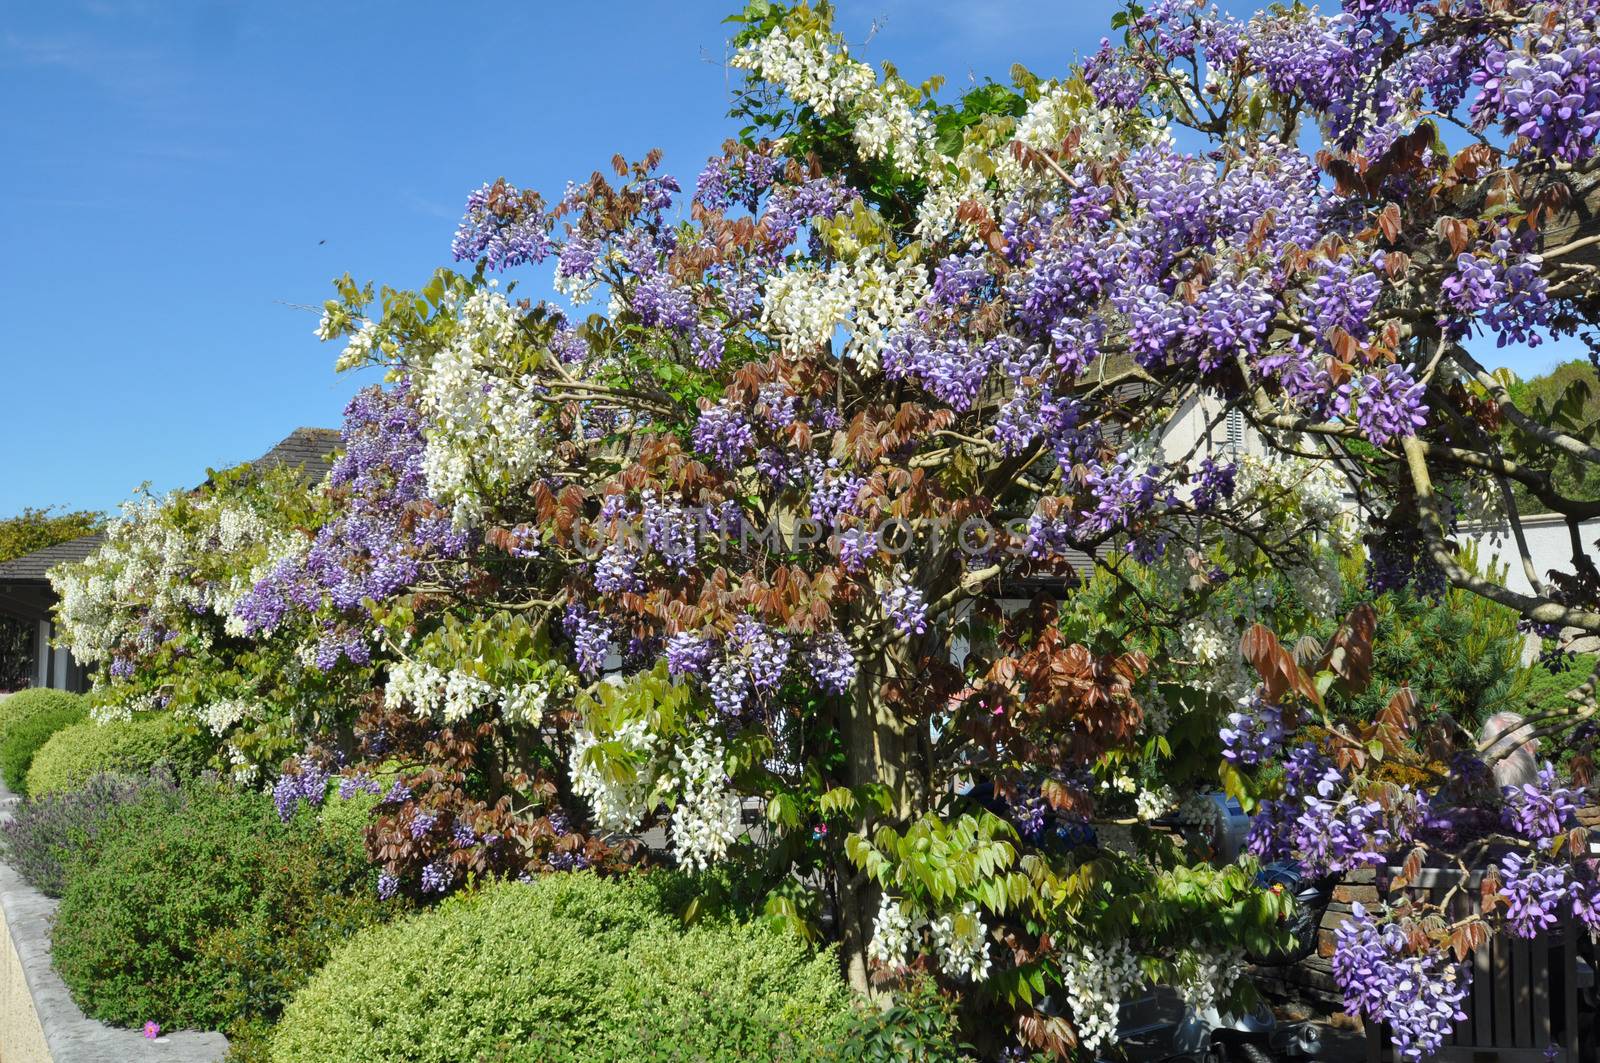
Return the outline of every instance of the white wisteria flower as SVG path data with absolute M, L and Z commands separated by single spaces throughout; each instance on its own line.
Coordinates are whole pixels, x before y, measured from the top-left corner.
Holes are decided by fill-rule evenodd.
M 533 480 L 550 456 L 544 424 L 549 407 L 531 374 L 522 370 L 522 350 L 517 346 L 519 313 L 499 292 L 479 288 L 461 303 L 456 336 L 445 348 L 418 359 L 409 369 L 427 422 L 423 467 L 431 497 L 453 507 L 452 518 L 457 527 L 471 527 L 481 519 L 487 500 L 484 492 Z
M 606 736 L 599 736 L 581 724 L 573 729 L 569 763 L 573 792 L 589 802 L 596 825 L 605 831 L 624 832 L 633 829 L 649 809 L 656 775 L 655 754 L 657 741 L 643 720 L 633 720 Z M 588 754 L 603 742 L 616 742 L 635 757 L 634 771 L 630 772 L 604 772 L 594 764 Z
M 741 827 L 741 804 L 738 794 L 728 786 L 723 746 L 715 735 L 701 735 L 676 750 L 669 775 L 662 778 L 658 785 L 662 789 L 681 789 L 671 816 L 671 838 L 681 865 L 691 870 L 703 870 L 726 857 L 729 846 L 737 840 Z
M 199 722 L 216 737 L 221 737 L 242 722 L 261 718 L 264 708 L 257 702 L 243 698 L 225 698 L 207 704 L 197 710 L 196 715 Z
M 1197 947 L 1184 950 L 1178 958 L 1177 964 L 1180 976 L 1175 987 L 1187 1007 L 1199 1013 L 1215 1010 L 1230 996 L 1235 985 L 1244 972 L 1244 953 L 1239 949 L 1216 951 Z
M 507 720 L 537 725 L 542 718 L 543 708 L 551 693 L 550 684 L 539 680 L 502 686 L 456 668 L 446 671 L 425 662 L 407 659 L 391 665 L 385 691 L 385 706 L 394 710 L 409 705 L 417 715 L 437 717 L 446 722 L 456 722 L 485 707 L 496 706 Z
M 1128 992 L 1142 984 L 1144 979 L 1135 956 L 1124 940 L 1118 939 L 1106 945 L 1076 947 L 1063 954 L 1061 968 L 1065 1000 L 1072 1013 L 1082 1046 L 1091 1052 L 1115 1039 L 1121 1002 Z
M 987 977 L 990 969 L 988 928 L 974 903 L 968 902 L 957 913 L 946 913 L 932 921 L 931 933 L 941 969 L 953 978 L 981 981 Z
M 867 949 L 870 959 L 888 968 L 895 969 L 907 966 L 919 949 L 921 931 L 928 921 L 917 912 L 907 913 L 908 902 L 900 900 L 886 892 L 881 896 L 879 909 L 874 922 L 874 932 Z
M 876 76 L 869 66 L 849 58 L 846 49 L 833 50 L 824 34 L 815 31 L 792 35 L 782 26 L 736 53 L 729 62 L 735 68 L 749 70 L 768 82 L 782 87 L 792 99 L 825 117 L 853 107 L 878 86 Z

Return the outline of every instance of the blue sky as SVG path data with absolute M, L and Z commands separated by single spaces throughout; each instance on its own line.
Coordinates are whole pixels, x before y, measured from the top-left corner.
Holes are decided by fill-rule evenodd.
M 34 504 L 109 509 L 146 479 L 160 490 L 198 483 L 206 469 L 256 457 L 296 425 L 336 426 L 348 395 L 372 378 L 332 373 L 334 350 L 313 338 L 314 313 L 338 273 L 409 287 L 445 261 L 465 193 L 497 175 L 550 193 L 604 165 L 613 153 L 665 149 L 668 170 L 688 182 L 733 128 L 724 117 L 730 80 L 723 67 L 729 5 L 717 2 L 512 5 L 451 9 L 417 3 L 232 3 L 225 0 L 0 0 L 0 306 L 0 517 Z M 839 23 L 869 59 L 892 59 L 911 80 L 943 72 L 954 89 L 969 78 L 1003 77 L 1013 61 L 1053 74 L 1095 47 L 1117 5 L 1109 2 L 842 0 Z M 1526 372 L 1578 353 L 1549 348 L 1501 359 Z

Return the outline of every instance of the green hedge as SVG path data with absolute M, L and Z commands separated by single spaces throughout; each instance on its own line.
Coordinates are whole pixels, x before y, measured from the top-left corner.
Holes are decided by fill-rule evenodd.
M 75 697 L 70 701 L 54 702 L 29 711 L 26 715 L 15 717 L 6 725 L 0 743 L 0 772 L 8 788 L 18 795 L 26 795 L 26 776 L 36 753 L 60 730 L 86 720 L 88 709 L 84 699 Z
M 425 914 L 363 932 L 339 951 L 292 1000 L 272 1038 L 273 1063 L 320 1063 L 333 1058 L 382 1063 L 450 1063 L 473 1060 L 813 1060 L 821 1046 L 837 1045 L 850 1018 L 849 998 L 832 952 L 812 953 L 796 936 L 760 925 L 707 921 L 685 929 L 671 912 L 675 876 L 658 873 L 618 880 L 575 873 L 544 876 L 530 884 L 504 883 L 453 899 Z
M 330 832 L 309 812 L 282 824 L 266 794 L 234 792 L 212 783 L 196 782 L 186 787 L 175 809 L 151 803 L 132 807 L 104 827 L 92 856 L 71 863 L 52 938 L 54 963 L 79 1005 L 91 1016 L 117 1025 L 136 1026 L 152 1019 L 169 1028 L 225 1029 L 235 1038 L 255 1037 L 306 977 L 326 960 L 335 945 L 383 914 L 364 849 L 347 831 Z
M 1570 709 L 1575 703 L 1567 699 L 1566 694 L 1584 683 L 1600 666 L 1600 656 L 1580 654 L 1572 656 L 1567 668 L 1559 672 L 1551 672 L 1540 665 L 1531 670 L 1532 678 L 1527 691 L 1525 705 L 1516 707 L 1526 716 L 1535 716 L 1545 713 Z
M 194 747 L 183 726 L 171 714 L 163 714 L 103 724 L 87 721 L 64 728 L 50 737 L 34 756 L 26 777 L 27 794 L 36 797 L 80 788 L 90 777 L 103 772 L 140 774 L 159 764 L 170 764 L 180 776 L 189 775 L 205 755 Z
M 4 697 L 0 697 L 0 743 L 12 726 L 40 713 L 74 707 L 87 708 L 87 699 L 81 695 L 47 688 L 29 688 Z

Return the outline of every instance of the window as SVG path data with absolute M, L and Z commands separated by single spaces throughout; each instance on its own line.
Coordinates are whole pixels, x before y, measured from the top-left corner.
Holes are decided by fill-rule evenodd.
M 1244 450 L 1245 442 L 1245 423 L 1242 413 L 1236 409 L 1231 409 L 1226 413 L 1225 423 L 1227 448 L 1230 454 L 1236 456 Z

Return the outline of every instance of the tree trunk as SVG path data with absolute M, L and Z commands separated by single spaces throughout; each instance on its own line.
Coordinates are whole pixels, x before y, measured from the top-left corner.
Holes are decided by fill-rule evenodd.
M 1548 219 L 1541 231 L 1538 243 L 1538 250 L 1548 250 L 1600 235 L 1600 187 L 1595 187 L 1580 195 L 1563 211 Z M 1600 243 L 1586 244 L 1559 260 L 1563 264 L 1600 268 Z
M 858 683 L 842 727 L 847 759 L 846 776 L 847 785 L 881 784 L 889 790 L 893 809 L 887 818 L 873 811 L 864 818 L 867 831 L 886 820 L 902 828 L 929 807 L 926 720 L 903 713 L 883 695 L 883 681 L 908 675 L 912 666 L 905 641 L 895 641 L 874 660 L 863 662 Z M 867 946 L 871 939 L 881 893 L 876 883 L 853 865 L 841 851 L 835 872 L 838 885 L 841 956 L 849 982 L 861 994 L 875 996 L 868 977 Z

